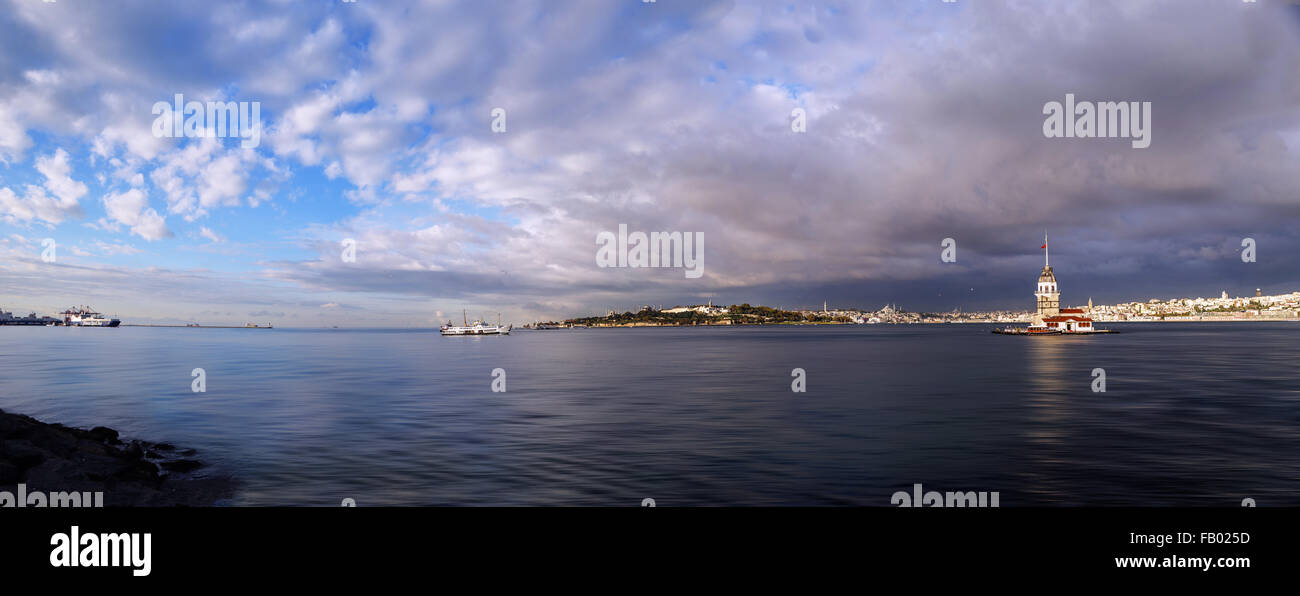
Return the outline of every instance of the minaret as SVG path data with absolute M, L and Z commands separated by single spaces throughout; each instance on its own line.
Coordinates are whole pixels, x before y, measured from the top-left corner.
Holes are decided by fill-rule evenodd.
M 1045 251 L 1045 265 L 1039 277 L 1035 294 L 1037 307 L 1034 324 L 1041 325 L 1043 317 L 1059 316 L 1059 289 L 1050 264 L 1046 234 L 1043 247 Z

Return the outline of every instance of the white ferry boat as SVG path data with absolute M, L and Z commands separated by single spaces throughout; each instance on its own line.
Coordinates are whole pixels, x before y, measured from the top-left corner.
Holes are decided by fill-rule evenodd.
M 121 322 L 119 319 L 106 317 L 87 306 L 77 307 L 66 310 L 62 313 L 64 325 L 69 326 L 108 327 L 118 327 Z
M 441 335 L 448 336 L 479 335 L 508 335 L 511 329 L 511 325 L 502 326 L 499 319 L 500 315 L 498 313 L 498 323 L 495 325 L 490 325 L 484 322 L 481 318 L 476 320 L 472 323 L 464 322 L 463 326 L 454 326 L 450 320 L 447 324 L 440 327 Z

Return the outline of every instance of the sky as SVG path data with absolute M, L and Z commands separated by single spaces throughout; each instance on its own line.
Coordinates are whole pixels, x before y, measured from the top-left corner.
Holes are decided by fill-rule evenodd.
M 84 303 L 133 323 L 275 324 L 282 326 L 428 326 L 469 313 L 516 323 L 703 302 L 877 309 L 887 303 L 912 311 L 1031 309 L 1046 233 L 1064 305 L 1182 297 L 1300 291 L 1300 6 L 1285 1 L 1179 0 L 924 0 L 809 2 L 697 0 L 182 2 L 0 0 L 0 309 L 48 314 Z M 1128 138 L 1050 138 L 1044 135 L 1044 107 L 1071 94 L 1079 101 L 1151 102 L 1150 147 L 1134 148 Z M 596 238 L 622 225 L 631 231 L 703 234 L 703 274 L 692 279 L 679 268 L 601 267 Z M 236 138 L 157 135 L 155 103 L 184 100 L 258 103 L 257 146 Z M 1257 244 L 1254 263 L 1240 258 L 1246 237 Z M 940 258 L 948 238 L 956 243 L 955 261 Z

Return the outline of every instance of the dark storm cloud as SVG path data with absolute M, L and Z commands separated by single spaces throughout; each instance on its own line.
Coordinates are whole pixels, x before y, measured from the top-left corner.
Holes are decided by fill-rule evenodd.
M 464 109 L 483 112 L 496 103 L 511 106 L 512 136 L 497 138 L 455 110 L 440 119 L 460 136 L 432 153 L 420 175 L 433 188 L 503 208 L 521 220 L 513 235 L 477 255 L 483 270 L 410 273 L 309 268 L 287 276 L 326 287 L 510 301 L 511 297 L 550 296 L 547 302 L 600 310 L 615 297 L 658 304 L 720 294 L 751 302 L 832 300 L 870 306 L 887 301 L 918 309 L 1022 306 L 1041 261 L 1041 236 L 1050 230 L 1068 300 L 1143 298 L 1149 293 L 1214 293 L 1222 284 L 1297 283 L 1295 230 L 1300 66 L 1295 22 L 1272 12 L 1208 2 L 1079 2 L 1075 3 L 969 3 L 945 13 L 942 6 L 892 19 L 865 5 L 781 7 L 740 3 L 694 30 L 681 30 L 629 56 L 614 57 L 595 39 L 568 40 L 556 54 L 534 53 L 503 65 L 488 98 Z M 649 270 L 605 271 L 593 264 L 594 236 L 621 223 L 634 230 L 704 231 L 707 275 L 696 282 Z M 1042 134 L 1044 102 L 1062 101 L 1068 92 L 1080 100 L 1152 102 L 1152 146 L 1134 150 L 1127 139 L 1047 139 Z M 1234 247 L 1250 234 L 1270 248 L 1268 260 L 1244 270 Z M 580 30 L 645 27 L 625 14 L 603 14 Z M 939 242 L 951 236 L 959 243 L 958 263 L 939 263 Z M 791 133 L 788 114 L 796 106 L 809 111 L 808 133 Z M 413 260 L 439 270 L 448 251 L 428 251 Z M 587 71 L 551 64 L 553 58 L 585 55 Z M 546 40 L 546 28 L 528 34 Z

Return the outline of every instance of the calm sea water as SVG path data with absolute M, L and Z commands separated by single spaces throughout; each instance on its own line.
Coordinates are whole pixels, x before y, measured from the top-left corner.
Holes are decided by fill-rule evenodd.
M 1029 338 L 991 335 L 987 325 L 602 329 L 517 332 L 508 337 L 444 338 L 429 330 L 254 330 L 125 328 L 105 329 L 0 327 L 0 409 L 76 426 L 108 425 L 131 437 L 197 448 L 213 472 L 233 475 L 242 483 L 233 505 L 336 505 L 349 496 L 360 505 L 636 505 L 649 496 L 659 505 L 888 505 L 891 494 L 921 482 L 926 490 L 999 491 L 1001 505 L 1237 505 L 1248 496 L 1261 505 L 1300 505 L 1300 323 L 1113 324 L 1119 336 Z M 792 368 L 807 370 L 807 393 L 791 392 Z M 193 368 L 207 370 L 207 393 L 191 392 Z M 506 393 L 491 392 L 494 368 L 506 370 Z M 1105 368 L 1106 392 L 1093 392 L 1093 368 Z

